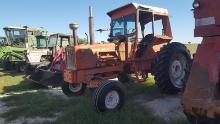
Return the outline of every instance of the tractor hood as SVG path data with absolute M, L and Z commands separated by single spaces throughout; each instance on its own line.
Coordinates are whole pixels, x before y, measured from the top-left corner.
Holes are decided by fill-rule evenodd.
M 115 49 L 116 49 L 116 45 L 113 43 L 106 43 L 108 44 L 103 44 L 85 45 L 80 45 L 73 47 L 68 47 L 66 48 L 67 62 L 67 69 L 71 69 L 73 70 L 77 68 L 77 70 L 91 68 L 97 67 L 97 63 L 98 65 L 104 58 L 109 57 L 116 52 Z

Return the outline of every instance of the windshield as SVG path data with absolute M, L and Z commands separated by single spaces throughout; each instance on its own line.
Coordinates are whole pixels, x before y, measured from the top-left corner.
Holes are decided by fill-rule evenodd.
M 134 32 L 135 30 L 135 15 L 131 15 L 123 17 L 116 19 L 112 20 L 111 27 L 111 36 L 115 36 L 120 35 L 130 34 Z
M 48 43 L 48 47 L 52 47 L 56 46 L 57 40 L 57 36 L 50 36 Z
M 26 31 L 21 29 L 22 30 L 16 29 L 7 29 L 9 30 L 5 30 L 6 37 L 8 38 L 10 44 L 17 46 L 24 47 L 25 47 L 25 41 L 26 43 L 25 38 Z
M 69 45 L 69 39 L 67 38 L 62 38 L 62 47 L 65 47 Z
M 46 48 L 47 46 L 47 41 L 46 37 L 37 37 L 37 48 Z

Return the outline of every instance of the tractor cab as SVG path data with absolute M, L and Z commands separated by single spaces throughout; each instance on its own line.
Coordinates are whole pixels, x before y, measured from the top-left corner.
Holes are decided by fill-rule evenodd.
M 40 36 L 36 36 L 36 46 L 34 46 L 38 49 L 47 49 L 48 47 L 48 36 L 38 35 Z
M 172 39 L 172 34 L 170 25 L 169 18 L 168 10 L 166 9 L 155 7 L 138 4 L 134 3 L 131 3 L 111 11 L 107 13 L 111 18 L 111 28 L 109 41 L 112 42 L 119 42 L 119 54 L 120 52 L 122 56 L 122 50 L 120 50 L 122 46 L 126 46 L 129 48 L 126 48 L 128 53 L 126 57 L 123 59 L 127 58 L 136 57 L 141 57 L 148 46 L 152 45 L 156 45 L 170 42 Z M 132 51 L 134 52 L 136 53 L 132 53 Z M 133 48 L 133 50 L 130 49 Z
M 41 28 L 36 28 L 36 29 L 25 26 L 21 27 L 9 26 L 7 26 L 2 29 L 5 31 L 6 39 L 10 46 L 14 47 L 23 48 L 33 48 L 37 47 L 37 40 L 36 36 L 45 35 L 45 31 Z
M 65 34 L 59 33 L 54 34 L 50 35 L 48 43 L 48 48 L 52 50 L 53 53 L 55 53 L 55 52 L 60 50 L 61 48 L 65 48 L 67 46 L 71 45 L 72 37 L 73 36 Z
M 26 39 L 27 41 L 26 36 L 26 29 L 22 27 L 18 27 L 6 26 L 8 27 L 4 27 L 3 30 L 5 31 L 6 39 L 9 44 L 10 45 L 15 47 L 26 48 L 26 41 L 27 43 Z

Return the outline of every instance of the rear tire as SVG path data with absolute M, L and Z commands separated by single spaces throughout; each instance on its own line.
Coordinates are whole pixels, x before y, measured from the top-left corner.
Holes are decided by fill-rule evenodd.
M 69 97 L 73 96 L 77 96 L 81 95 L 85 92 L 86 88 L 86 84 L 82 83 L 78 84 L 71 84 L 67 82 L 64 81 L 62 84 L 62 90 L 65 95 Z
M 4 62 L 3 66 L 5 70 L 11 70 L 12 68 L 12 64 L 9 62 Z
M 161 48 L 161 49 L 158 56 L 157 55 L 155 66 L 155 78 L 156 84 L 160 90 L 161 92 L 169 94 L 175 94 L 181 91 L 182 90 L 184 90 L 186 82 L 188 78 L 191 66 L 191 59 L 189 50 L 187 49 L 185 45 L 181 44 L 182 43 L 173 42 Z
M 99 87 L 98 87 L 93 95 L 94 105 L 94 107 L 97 112 L 114 111 L 118 110 L 123 106 L 125 97 L 122 89 L 119 84 L 119 82 L 107 80 L 103 81 Z
M 17 64 L 15 65 L 16 69 L 17 74 L 18 73 L 25 72 L 25 66 L 21 64 Z

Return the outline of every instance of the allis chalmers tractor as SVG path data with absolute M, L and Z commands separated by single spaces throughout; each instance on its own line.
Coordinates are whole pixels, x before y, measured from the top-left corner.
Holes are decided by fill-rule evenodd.
M 26 75 L 28 78 L 29 79 L 35 82 L 45 86 L 54 86 L 52 87 L 60 86 L 63 81 L 63 69 L 65 68 L 66 62 L 64 52 L 65 54 L 65 50 L 64 48 L 69 45 L 71 45 L 72 38 L 71 35 L 61 34 L 62 33 L 58 33 L 50 36 L 48 43 L 48 47 L 51 51 L 52 54 L 47 56 L 45 60 L 43 61 L 42 61 L 36 65 L 35 63 L 34 65 L 28 64 L 26 67 Z
M 33 62 L 40 61 L 42 55 L 47 55 L 48 50 L 47 50 L 45 45 L 46 43 L 46 31 L 45 31 L 41 28 L 31 28 L 26 26 L 20 27 L 11 26 L 7 26 L 3 28 L 5 32 L 6 36 L 6 43 L 2 46 L 0 46 L 0 61 L 2 66 L 6 69 L 11 69 L 16 68 L 17 72 L 24 71 L 26 61 Z M 24 53 L 28 53 L 27 57 L 26 59 Z
M 97 111 L 117 110 L 123 105 L 124 99 L 124 95 L 120 83 L 109 79 L 118 78 L 120 82 L 126 82 L 129 74 L 136 75 L 136 79 L 139 81 L 144 81 L 147 77 L 148 73 L 153 73 L 158 87 L 162 92 L 172 94 L 176 93 L 182 90 L 184 86 L 189 73 L 191 57 L 188 50 L 183 44 L 175 42 L 171 43 L 172 35 L 168 11 L 165 9 L 132 3 L 130 3 L 107 13 L 111 18 L 111 23 L 110 36 L 108 40 L 111 43 L 101 44 L 94 44 L 92 33 L 90 33 L 90 45 L 85 45 L 71 46 L 66 48 L 66 59 L 67 63 L 66 68 L 64 71 L 64 82 L 62 86 L 62 90 L 67 96 L 80 95 L 85 91 L 86 87 L 96 88 L 94 95 L 94 105 Z M 94 18 L 90 15 L 90 29 L 93 29 L 92 23 Z M 161 29 L 156 29 L 160 26 L 157 24 L 161 25 Z
M 195 26 L 194 35 L 197 37 L 203 37 L 203 41 L 199 46 L 193 60 L 192 68 L 187 83 L 182 102 L 185 114 L 187 115 L 192 124 L 220 124 L 220 75 L 219 71 L 220 67 L 220 17 L 219 12 L 220 0 L 214 0 L 210 1 L 208 0 L 195 0 L 193 4 L 193 8 L 195 21 Z

